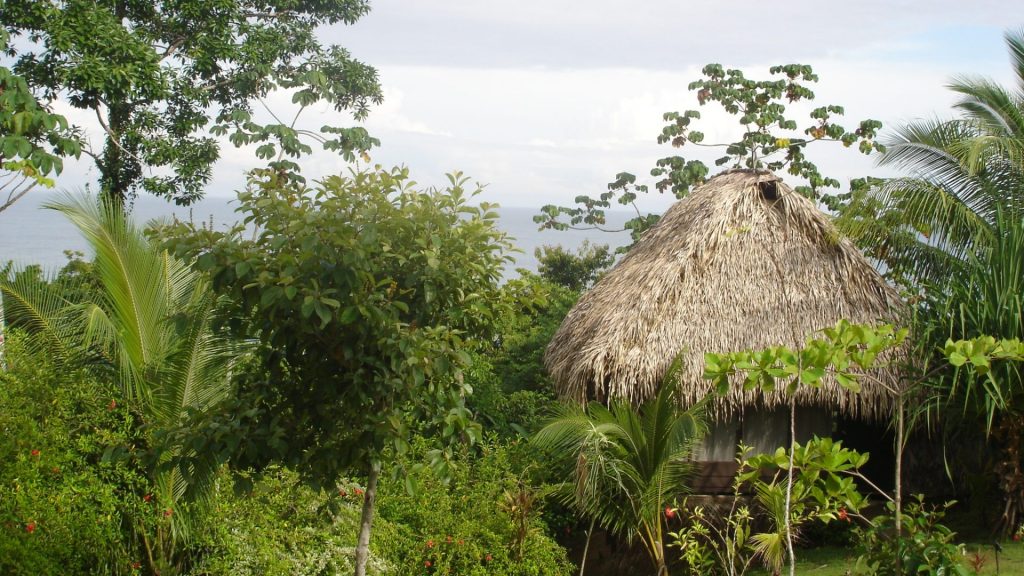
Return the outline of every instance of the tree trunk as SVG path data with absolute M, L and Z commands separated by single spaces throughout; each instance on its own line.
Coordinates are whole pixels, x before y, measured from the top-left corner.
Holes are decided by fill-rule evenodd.
M 1024 507 L 1024 470 L 1021 465 L 1021 454 L 1024 449 L 1024 432 L 1022 428 L 1020 415 L 1012 411 L 1007 411 L 1000 418 L 996 425 L 994 434 L 997 445 L 997 461 L 995 467 L 998 479 L 999 487 L 1002 492 L 1004 506 L 1002 514 L 993 531 L 995 536 L 1002 537 L 1009 536 L 1018 528 Z
M 369 545 L 374 509 L 375 498 L 380 471 L 380 462 L 374 461 L 371 465 L 363 503 L 360 527 L 356 552 L 355 576 L 366 576 L 366 566 L 369 555 Z
M 904 440 L 904 402 L 903 391 L 899 392 L 897 400 L 897 430 L 895 464 L 894 506 L 895 524 L 896 546 L 895 571 L 897 576 L 902 576 L 902 555 L 901 551 L 902 541 L 902 460 Z
M 582 555 L 581 559 L 580 564 L 579 576 L 584 576 L 584 569 L 590 544 L 595 523 L 596 519 L 592 518 L 589 528 L 587 532 L 587 536 L 584 549 Z
M 669 572 L 665 560 L 664 555 L 665 554 L 661 553 L 657 560 L 657 576 L 668 576 Z
M 793 544 L 791 520 L 793 479 L 794 470 L 795 436 L 795 419 L 796 409 L 795 394 L 790 397 L 790 435 L 789 458 L 789 468 L 787 476 L 787 480 L 785 500 L 785 530 L 787 550 L 789 557 L 789 572 L 790 576 L 795 576 L 795 557 Z
M 132 184 L 141 174 L 141 167 L 135 159 L 123 148 L 122 139 L 123 133 L 128 123 L 130 112 L 126 105 L 111 103 L 107 111 L 107 122 L 104 127 L 107 131 L 104 150 L 101 158 L 97 163 L 100 173 L 100 183 L 101 195 L 111 203 L 124 211 L 127 205 L 129 191 Z

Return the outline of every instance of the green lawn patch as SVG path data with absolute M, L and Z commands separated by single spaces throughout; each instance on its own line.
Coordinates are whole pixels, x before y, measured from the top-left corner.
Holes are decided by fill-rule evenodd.
M 798 559 L 796 573 L 802 575 L 807 574 L 817 576 L 845 576 L 854 574 L 853 569 L 856 562 L 857 552 L 855 548 L 823 547 L 797 551 Z M 1008 542 L 1003 544 L 1003 550 L 999 555 L 999 575 L 1004 576 L 1024 576 L 1024 542 Z M 965 547 L 964 565 L 971 571 L 973 567 L 975 554 L 981 558 L 979 575 L 997 575 L 995 553 L 992 544 L 968 543 Z M 770 573 L 763 570 L 751 571 L 752 576 L 764 576 Z

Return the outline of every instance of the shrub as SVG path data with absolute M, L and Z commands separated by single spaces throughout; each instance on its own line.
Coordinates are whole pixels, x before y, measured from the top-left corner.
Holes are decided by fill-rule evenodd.
M 455 463 L 447 482 L 428 467 L 410 467 L 408 484 L 418 487 L 412 494 L 396 479 L 381 481 L 378 508 L 380 518 L 386 519 L 394 530 L 385 536 L 382 531 L 371 548 L 384 552 L 399 574 L 442 574 L 506 576 L 550 576 L 571 573 L 571 568 L 564 551 L 545 532 L 546 527 L 540 519 L 539 500 L 536 490 L 520 480 L 521 475 L 515 472 L 515 447 L 492 442 L 483 444 L 482 453 L 474 457 L 465 452 Z M 418 462 L 426 443 L 417 443 L 417 447 L 408 458 Z
M 235 494 L 226 473 L 218 480 L 214 494 L 214 504 L 209 511 L 201 537 L 194 545 L 194 554 L 202 559 L 193 572 L 210 576 L 287 575 L 308 576 L 331 575 L 347 575 L 353 573 L 356 538 L 360 514 L 361 497 L 355 488 L 348 486 L 332 494 L 325 490 L 318 490 L 300 482 L 297 474 L 286 469 L 271 469 L 255 481 L 250 492 Z M 374 555 L 368 564 L 368 575 L 393 573 L 384 559 Z M 388 534 L 388 523 L 378 518 L 375 522 L 374 535 Z M 370 546 L 372 551 L 385 551 L 381 548 Z
M 877 576 L 894 576 L 898 574 L 896 559 L 898 554 L 901 561 L 903 574 L 913 574 L 968 575 L 967 569 L 960 562 L 964 554 L 963 545 L 954 543 L 955 533 L 940 523 L 947 509 L 954 503 L 950 502 L 941 507 L 928 507 L 923 502 L 923 497 L 919 496 L 904 507 L 901 520 L 902 532 L 898 547 L 895 532 L 894 506 L 891 502 L 887 504 L 888 512 L 873 519 L 867 527 L 857 529 L 857 538 L 864 552 L 858 559 L 856 569 L 857 574 Z

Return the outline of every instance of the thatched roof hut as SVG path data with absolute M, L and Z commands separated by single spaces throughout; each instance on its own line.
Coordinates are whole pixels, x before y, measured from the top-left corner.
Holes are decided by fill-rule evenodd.
M 798 346 L 812 334 L 844 318 L 861 324 L 897 320 L 904 306 L 900 298 L 855 247 L 837 234 L 827 215 L 771 173 L 737 169 L 715 176 L 669 209 L 617 265 L 586 293 L 569 313 L 547 348 L 545 362 L 560 395 L 574 400 L 624 398 L 637 404 L 654 393 L 677 355 L 681 355 L 680 398 L 687 405 L 704 398 L 711 388 L 703 378 L 703 353 L 756 349 L 777 345 Z M 865 380 L 861 394 L 850 393 L 828 378 L 820 388 L 799 390 L 797 403 L 837 408 L 849 415 L 868 417 L 882 413 L 891 405 L 891 395 L 883 388 Z M 766 395 L 737 386 L 717 406 L 718 413 L 753 404 L 768 408 L 787 402 L 781 390 Z M 891 384 L 897 384 L 895 369 L 876 374 Z

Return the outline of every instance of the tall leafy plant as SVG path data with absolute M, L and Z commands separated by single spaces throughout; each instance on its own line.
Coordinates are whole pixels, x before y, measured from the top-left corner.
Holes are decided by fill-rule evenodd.
M 1024 464 L 1020 456 L 1024 443 L 1024 376 L 1018 362 L 989 361 L 987 351 L 981 346 L 961 351 L 951 350 L 946 342 L 981 338 L 1024 339 L 1024 221 L 999 214 L 996 219 L 996 238 L 986 250 L 967 259 L 962 273 L 955 276 L 944 295 L 930 303 L 922 327 L 922 339 L 931 350 L 942 349 L 955 369 L 938 372 L 930 382 L 930 401 L 921 405 L 922 413 L 933 416 L 962 418 L 963 425 L 978 426 L 992 440 L 997 456 L 993 471 L 1002 492 L 1003 504 L 998 530 L 1005 534 L 1015 529 L 1024 518 Z
M 885 365 L 885 354 L 890 354 L 904 342 L 907 329 L 895 329 L 891 324 L 874 327 L 853 324 L 841 319 L 834 327 L 821 330 L 821 337 L 811 338 L 796 351 L 780 345 L 756 351 L 747 350 L 722 354 L 705 353 L 705 378 L 713 382 L 717 394 L 726 394 L 736 380 L 741 380 L 744 390 L 772 391 L 782 386 L 788 396 L 789 418 L 789 446 L 785 489 L 780 504 L 782 523 L 778 541 L 785 543 L 791 576 L 795 573 L 794 523 L 794 489 L 796 485 L 796 392 L 803 387 L 819 388 L 827 374 L 831 375 L 838 385 L 850 392 L 860 392 L 862 379 L 867 379 L 893 396 L 896 401 L 896 476 L 894 500 L 897 522 L 899 526 L 902 496 L 901 469 L 904 427 L 905 387 L 902 383 L 887 383 L 870 375 L 870 371 Z
M 98 120 L 104 140 L 102 150 L 85 150 L 95 162 L 104 196 L 122 203 L 141 190 L 187 205 L 201 197 L 222 144 L 211 136 L 224 136 L 235 146 L 254 145 L 258 156 L 271 162 L 274 168 L 298 173 L 299 167 L 291 158 L 312 152 L 310 141 L 326 150 L 337 151 L 349 161 L 378 142 L 361 127 L 322 126 L 316 133 L 296 126 L 298 117 L 281 119 L 270 110 L 271 120 L 263 122 L 253 112 L 272 91 L 289 92 L 299 111 L 318 102 L 361 119 L 383 98 L 375 69 L 357 60 L 343 47 L 323 44 L 319 27 L 353 23 L 369 11 L 367 0 L 328 2 L 268 2 L 252 0 L 203 1 L 73 0 L 62 2 L 43 0 L 6 0 L 0 15 L 1 34 L 14 38 L 4 49 L 13 61 L 12 72 L 24 78 L 32 92 L 47 102 L 58 98 Z

